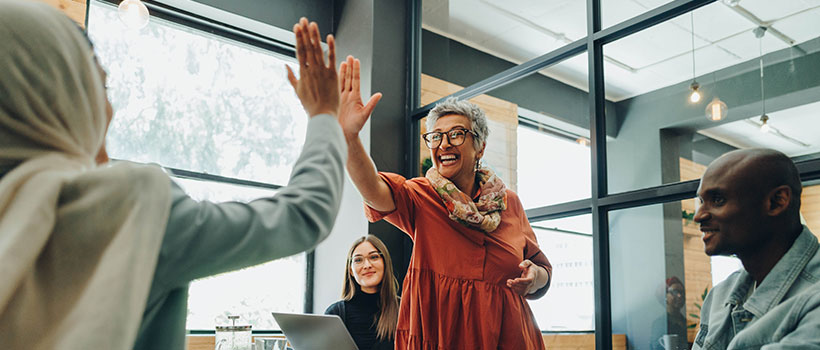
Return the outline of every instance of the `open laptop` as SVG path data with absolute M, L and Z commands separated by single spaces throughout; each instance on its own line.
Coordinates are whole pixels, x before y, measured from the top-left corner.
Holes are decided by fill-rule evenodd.
M 302 314 L 284 313 L 273 312 L 272 314 L 278 324 L 294 350 L 358 350 L 358 348 L 341 319 L 335 315 Z

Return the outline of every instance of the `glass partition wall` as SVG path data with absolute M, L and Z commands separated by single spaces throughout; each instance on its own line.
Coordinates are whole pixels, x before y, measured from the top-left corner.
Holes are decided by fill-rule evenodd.
M 531 305 L 542 332 L 595 332 L 595 348 L 658 349 L 663 337 L 685 343 L 692 342 L 697 323 L 698 307 L 706 291 L 739 267 L 735 258 L 705 256 L 699 230 L 692 220 L 697 182 L 710 161 L 733 149 L 760 147 L 777 149 L 795 159 L 809 194 L 820 176 L 820 138 L 813 131 L 820 127 L 820 119 L 812 118 L 820 109 L 820 28 L 814 19 L 820 16 L 820 7 L 806 2 L 779 3 L 748 0 L 661 0 L 513 1 L 419 0 L 410 2 L 408 101 L 408 152 L 421 172 L 426 149 L 419 146 L 420 121 L 436 102 L 450 96 L 468 99 L 487 109 L 491 122 L 486 161 L 518 192 L 542 247 L 554 263 L 555 275 L 551 292 Z M 820 225 L 820 217 L 804 209 L 807 225 Z

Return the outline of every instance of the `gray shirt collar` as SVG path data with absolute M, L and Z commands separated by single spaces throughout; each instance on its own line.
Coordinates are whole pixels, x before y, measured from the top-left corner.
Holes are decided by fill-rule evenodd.
M 741 269 L 739 277 L 733 287 L 726 304 L 743 304 L 743 308 L 749 311 L 758 318 L 780 303 L 800 274 L 817 251 L 820 246 L 817 239 L 805 225 L 803 230 L 795 241 L 792 246 L 767 275 L 755 291 L 744 304 L 743 300 L 754 282 L 751 276 L 745 269 Z

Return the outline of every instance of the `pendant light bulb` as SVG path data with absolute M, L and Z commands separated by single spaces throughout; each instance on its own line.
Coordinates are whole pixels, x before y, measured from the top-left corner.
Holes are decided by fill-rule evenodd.
M 689 99 L 690 103 L 696 103 L 700 101 L 702 97 L 702 96 L 698 89 L 699 89 L 699 84 L 695 81 L 694 80 L 690 86 L 691 94 L 690 92 Z
M 118 7 L 118 14 L 121 21 L 129 28 L 138 30 L 146 26 L 149 20 L 149 13 L 147 7 L 139 0 L 123 0 Z
M 760 129 L 760 131 L 763 133 L 769 133 L 771 129 L 770 125 L 767 123 L 769 119 L 769 117 L 765 114 L 760 117 L 761 124 Z
M 727 114 L 728 110 L 726 103 L 725 103 L 716 97 L 706 106 L 706 115 L 709 120 L 714 121 L 719 121 L 725 118 Z

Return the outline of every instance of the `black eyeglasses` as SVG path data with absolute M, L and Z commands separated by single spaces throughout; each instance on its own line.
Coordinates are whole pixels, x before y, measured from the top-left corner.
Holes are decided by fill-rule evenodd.
M 365 259 L 369 261 L 371 265 L 375 263 L 381 259 L 382 255 L 382 253 L 372 253 L 366 256 L 357 255 L 352 257 L 351 261 L 352 265 L 357 266 L 364 264 Z
M 445 132 L 439 132 L 435 131 L 426 133 L 422 135 L 427 147 L 431 149 L 434 149 L 440 146 L 445 134 L 448 139 L 448 143 L 453 146 L 459 146 L 464 143 L 467 134 L 471 134 L 475 137 L 477 137 L 477 133 L 471 130 L 462 128 L 455 128 Z

